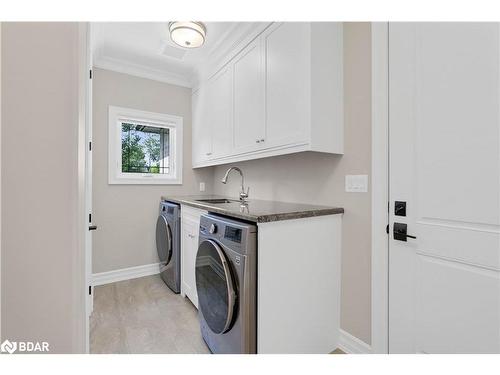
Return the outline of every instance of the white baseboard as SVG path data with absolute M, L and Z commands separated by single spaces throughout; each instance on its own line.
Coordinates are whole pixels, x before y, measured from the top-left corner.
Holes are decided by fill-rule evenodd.
M 92 274 L 92 285 L 96 286 L 121 281 L 152 275 L 159 274 L 159 263 L 153 263 L 155 264 L 150 264 L 115 270 Z
M 339 344 L 339 348 L 346 353 L 351 354 L 371 354 L 372 352 L 371 346 L 354 336 L 341 329 L 340 331 Z

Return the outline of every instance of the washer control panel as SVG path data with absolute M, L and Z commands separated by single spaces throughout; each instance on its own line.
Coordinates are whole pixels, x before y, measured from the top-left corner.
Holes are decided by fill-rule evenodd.
M 199 235 L 200 233 L 200 243 L 207 239 L 215 240 L 221 244 L 229 247 L 234 251 L 244 254 L 249 250 L 254 251 L 256 241 L 257 227 L 250 223 L 240 222 L 234 219 L 210 214 L 203 214 L 200 218 Z
M 242 235 L 242 230 L 243 229 L 230 226 L 226 226 L 225 229 L 224 238 L 236 243 L 241 243 Z

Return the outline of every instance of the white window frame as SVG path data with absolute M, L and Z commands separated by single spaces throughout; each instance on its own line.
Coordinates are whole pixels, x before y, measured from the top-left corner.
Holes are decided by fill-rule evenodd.
M 183 141 L 183 118 L 178 116 L 144 111 L 128 108 L 113 106 L 109 106 L 108 111 L 109 116 L 108 121 L 108 184 L 163 184 L 167 185 L 182 184 L 182 177 L 183 165 L 182 161 Z M 122 133 L 122 122 L 134 122 L 145 123 L 151 126 L 169 129 L 169 153 L 171 169 L 168 174 L 144 173 L 122 173 L 122 166 L 121 139 Z

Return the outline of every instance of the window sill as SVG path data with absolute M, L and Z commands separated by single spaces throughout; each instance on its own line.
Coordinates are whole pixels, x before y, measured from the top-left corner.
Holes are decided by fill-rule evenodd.
M 136 177 L 118 177 L 110 176 L 108 180 L 108 185 L 182 185 L 182 178 L 164 177 L 153 176 L 151 177 L 144 177 L 140 176 Z

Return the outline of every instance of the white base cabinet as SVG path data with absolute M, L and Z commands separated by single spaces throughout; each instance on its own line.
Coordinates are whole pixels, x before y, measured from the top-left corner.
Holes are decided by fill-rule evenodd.
M 339 154 L 343 153 L 343 30 L 342 23 L 329 22 L 323 23 L 287 22 L 271 24 L 255 39 L 237 53 L 207 81 L 201 83 L 193 93 L 193 167 L 201 167 L 304 151 L 312 151 Z
M 181 207 L 181 295 L 189 298 L 196 308 L 198 308 L 198 298 L 196 289 L 195 276 L 196 253 L 198 249 L 199 233 L 200 216 L 207 212 L 202 210 L 183 205 Z
M 338 346 L 340 326 L 340 287 L 341 265 L 341 226 L 342 216 L 340 214 L 258 224 L 258 278 L 257 301 L 257 353 L 262 354 L 327 354 L 335 350 Z
M 338 347 L 340 327 L 341 230 L 342 215 L 338 214 L 264 223 L 258 224 L 257 279 L 257 353 L 270 353 L 293 354 L 297 353 L 326 354 L 332 352 Z M 183 204 L 181 208 L 182 222 L 181 254 L 182 270 L 181 294 L 189 298 L 198 309 L 198 300 L 195 281 L 195 267 L 199 238 L 200 215 L 207 212 Z

